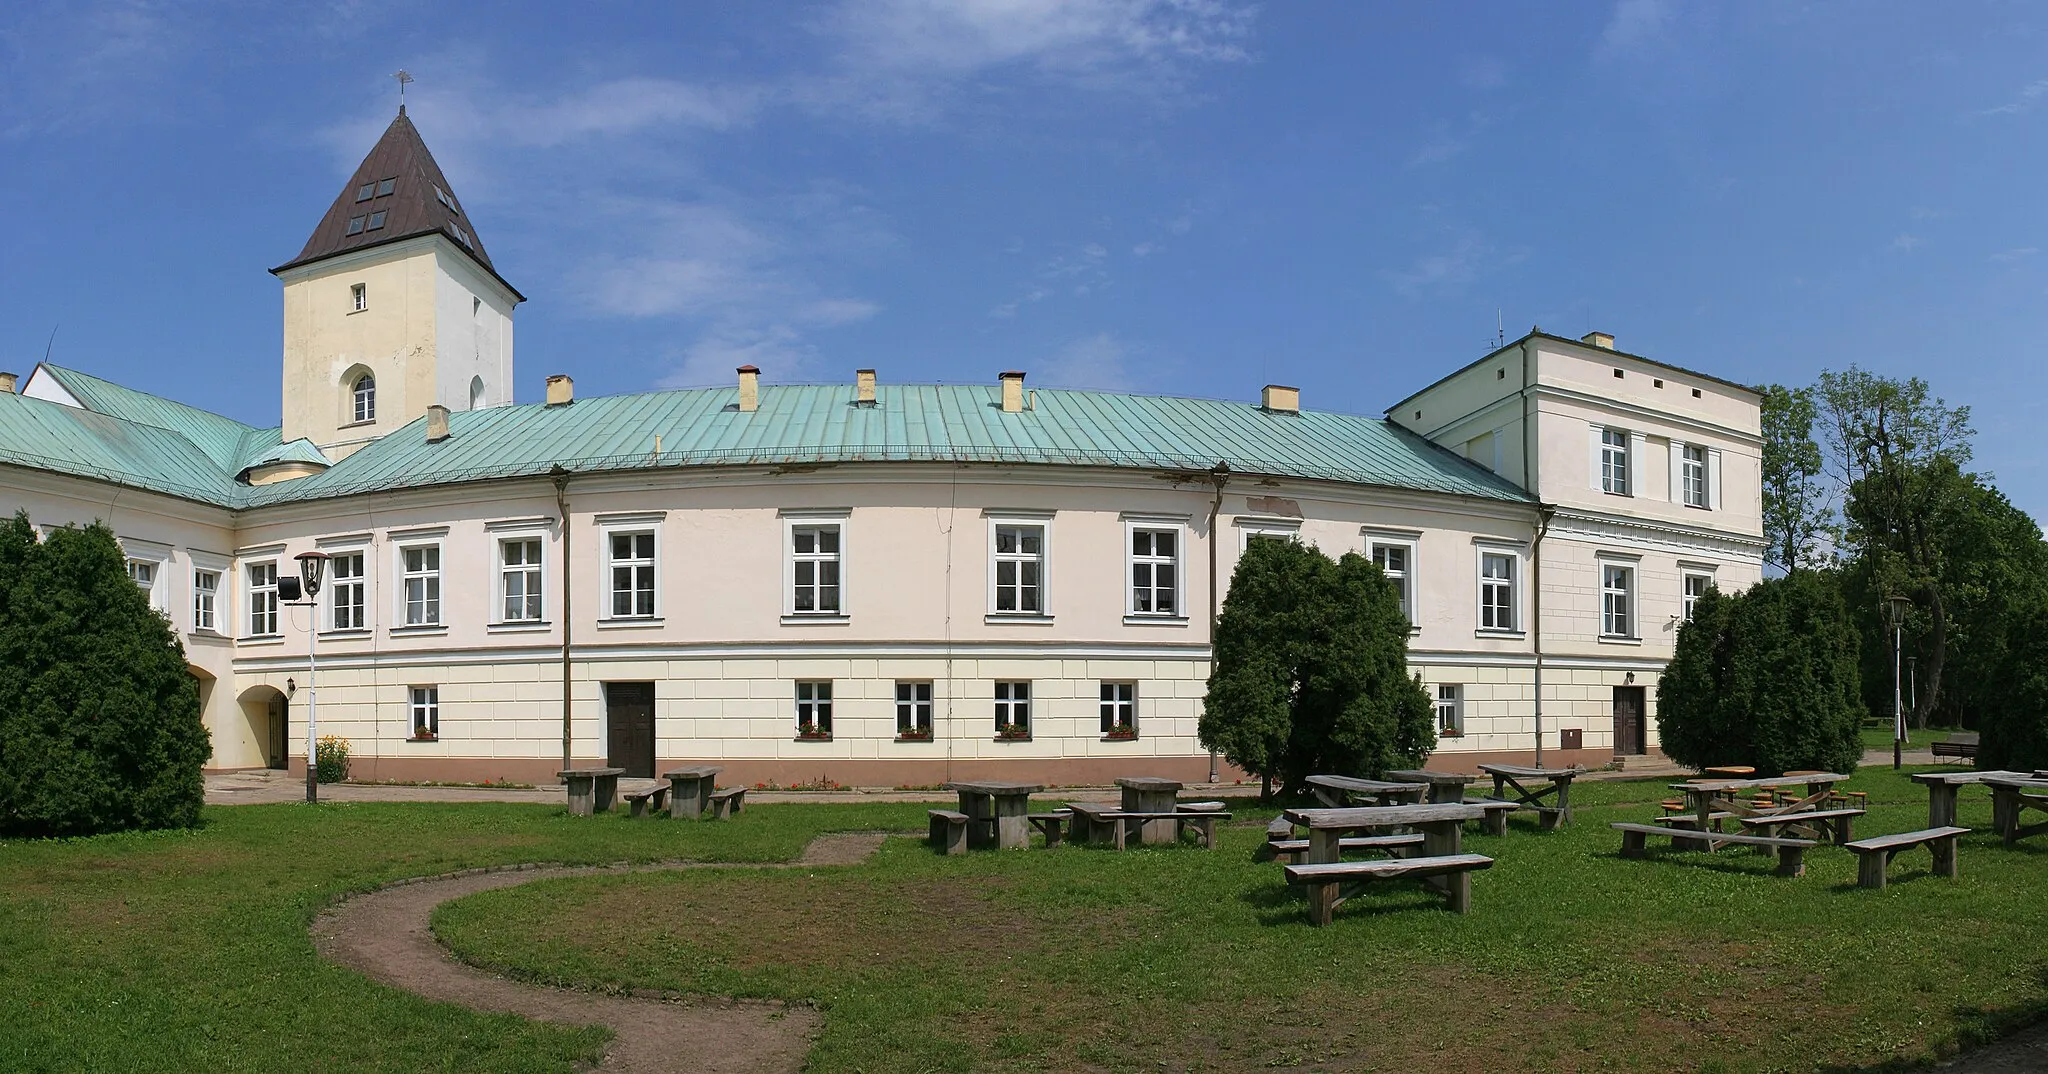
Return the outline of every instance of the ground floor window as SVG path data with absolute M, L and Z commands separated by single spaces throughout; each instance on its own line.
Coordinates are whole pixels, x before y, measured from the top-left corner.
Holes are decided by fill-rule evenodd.
M 796 685 L 796 718 L 798 734 L 803 737 L 828 737 L 832 731 L 832 683 L 828 681 L 797 681 Z
M 1439 684 L 1436 689 L 1435 713 L 1438 731 L 1441 736 L 1455 737 L 1463 734 L 1461 687 L 1457 684 Z
M 439 703 L 437 686 L 415 686 L 410 688 L 410 707 L 412 738 L 425 740 L 438 738 L 438 721 Z
M 904 738 L 929 738 L 932 732 L 932 716 L 933 704 L 932 683 L 928 681 L 899 681 L 895 683 L 897 735 Z
M 1102 682 L 1100 686 L 1100 710 L 1101 732 L 1105 735 L 1135 737 L 1135 698 L 1136 684 L 1129 682 Z
M 1028 737 L 1030 733 L 1030 703 L 1031 683 L 1027 681 L 995 682 L 994 687 L 996 733 L 999 737 L 1018 738 Z

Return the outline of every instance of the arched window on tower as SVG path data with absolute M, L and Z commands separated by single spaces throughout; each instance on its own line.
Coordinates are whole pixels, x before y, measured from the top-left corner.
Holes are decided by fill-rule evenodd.
M 375 401 L 375 384 L 373 376 L 365 372 L 355 380 L 352 388 L 354 421 L 359 422 L 372 422 L 376 418 Z
M 483 379 L 479 376 L 474 376 L 471 381 L 469 387 L 469 409 L 474 410 L 483 408 L 485 404 L 485 385 Z

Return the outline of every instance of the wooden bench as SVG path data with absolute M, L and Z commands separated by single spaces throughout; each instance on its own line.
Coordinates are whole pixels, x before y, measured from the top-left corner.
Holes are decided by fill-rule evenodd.
M 1460 874 L 1491 867 L 1493 859 L 1476 853 L 1437 856 L 1313 864 L 1287 865 L 1285 869 L 1288 883 L 1313 888 L 1309 900 L 1310 923 L 1318 926 L 1330 924 L 1336 904 L 1348 897 L 1342 885 L 1348 882 Z M 1447 889 L 1451 911 L 1469 913 L 1469 884 L 1451 883 Z M 1319 897 L 1320 890 L 1332 886 L 1337 888 L 1337 898 Z
M 1815 831 L 1829 833 L 1837 845 L 1845 844 L 1853 838 L 1852 825 L 1855 818 L 1867 814 L 1863 809 L 1844 808 L 1838 809 L 1738 817 L 1737 821 L 1745 830 L 1760 829 L 1769 831 L 1788 826 L 1812 826 Z
M 668 784 L 664 782 L 652 786 L 635 789 L 622 794 L 623 799 L 628 803 L 629 815 L 634 818 L 643 817 L 663 810 L 670 789 Z
M 1176 807 L 1178 812 L 1224 812 L 1227 805 L 1221 801 L 1197 801 L 1191 802 L 1178 803 Z
M 1423 847 L 1426 837 L 1419 833 L 1405 833 L 1388 835 L 1345 837 L 1339 839 L 1339 852 L 1365 850 L 1385 850 L 1398 857 L 1402 850 Z M 1271 857 L 1285 857 L 1292 863 L 1299 864 L 1310 848 L 1311 841 L 1307 839 L 1268 840 L 1264 847 Z
M 1105 842 L 1115 838 L 1111 831 L 1113 825 L 1108 816 L 1117 812 L 1117 807 L 1101 803 L 1069 802 L 1065 808 L 1071 813 L 1068 835 L 1069 840 L 1077 845 L 1101 841 Z
M 1735 844 L 1777 850 L 1779 863 L 1775 875 L 1795 877 L 1804 875 L 1803 855 L 1806 850 L 1818 845 L 1814 840 L 1781 837 L 1718 833 L 1699 833 L 1694 829 L 1622 822 L 1614 822 L 1609 826 L 1624 833 L 1620 855 L 1627 858 L 1648 858 L 1647 836 L 1654 835 L 1671 837 L 1673 847 L 1700 847 L 1712 853 L 1721 844 Z
M 1130 836 L 1137 827 L 1147 822 L 1174 821 L 1176 842 L 1191 827 L 1195 829 L 1203 846 L 1208 849 L 1215 849 L 1215 822 L 1220 819 L 1230 819 L 1231 813 L 1217 811 L 1195 812 L 1163 812 L 1149 813 L 1115 811 L 1099 814 L 1098 819 L 1112 823 L 1114 847 L 1120 851 L 1126 849 Z
M 723 819 L 743 812 L 746 789 L 741 786 L 716 790 L 710 793 L 708 799 L 714 819 Z
M 1056 810 L 1051 812 L 1027 814 L 1027 821 L 1044 836 L 1047 850 L 1057 846 L 1061 841 L 1063 827 L 1073 816 L 1071 810 Z
M 1283 816 L 1276 818 L 1270 822 L 1267 828 L 1267 838 L 1269 842 L 1279 840 L 1286 840 L 1294 838 L 1294 824 Z
M 1525 807 L 1516 802 L 1500 799 L 1468 799 L 1462 804 L 1477 805 L 1486 811 L 1480 822 L 1482 831 L 1489 835 L 1501 836 L 1507 833 L 1507 815 Z M 1555 828 L 1555 821 L 1544 824 L 1546 828 Z M 1551 807 L 1536 807 L 1540 811 Z
M 1973 761 L 1977 755 L 1980 737 L 1974 733 L 1956 733 L 1945 739 L 1930 744 L 1930 751 L 1936 759 L 1948 758 L 1966 761 Z
M 1936 875 L 1954 878 L 1959 875 L 1957 859 L 1957 840 L 1960 835 L 1968 833 L 1971 829 L 1955 826 L 1943 826 L 1922 830 L 1875 837 L 1842 845 L 1858 855 L 1858 887 L 1882 890 L 1886 885 L 1889 862 L 1899 852 L 1924 844 L 1929 845 L 1933 858 L 1932 872 Z
M 967 849 L 967 834 L 969 818 L 966 814 L 953 810 L 933 809 L 928 811 L 930 820 L 929 841 L 933 849 L 947 855 L 964 854 Z

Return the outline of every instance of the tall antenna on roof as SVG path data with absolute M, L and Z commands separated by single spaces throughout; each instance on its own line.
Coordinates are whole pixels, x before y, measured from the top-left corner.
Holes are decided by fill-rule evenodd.
M 52 325 L 54 326 L 46 344 L 46 348 L 42 363 L 46 364 L 50 356 L 56 334 L 62 323 Z
M 400 115 L 405 113 L 405 86 L 416 80 L 404 69 L 400 69 L 391 76 L 398 82 L 400 94 Z
M 1496 343 L 1495 350 L 1505 346 L 1504 320 L 1501 308 L 1497 306 L 1497 326 Z

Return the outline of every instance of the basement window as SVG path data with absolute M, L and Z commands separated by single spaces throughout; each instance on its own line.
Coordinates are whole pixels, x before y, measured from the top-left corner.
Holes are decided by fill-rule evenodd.
M 346 234 L 351 236 L 361 233 L 364 229 L 364 223 L 366 218 L 362 216 L 356 216 L 349 219 L 347 225 Z
M 355 201 L 360 202 L 369 200 L 374 196 L 375 190 L 375 183 L 367 183 L 358 187 L 356 194 Z
M 394 192 L 395 186 L 395 177 L 381 180 L 377 185 L 376 196 L 381 197 L 390 195 Z
M 385 225 L 387 213 L 380 210 L 369 215 L 364 231 L 382 229 Z

